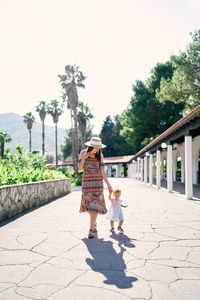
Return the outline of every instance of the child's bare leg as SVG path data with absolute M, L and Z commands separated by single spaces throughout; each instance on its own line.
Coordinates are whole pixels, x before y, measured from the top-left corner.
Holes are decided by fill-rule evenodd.
M 118 225 L 118 227 L 122 227 L 123 223 L 124 220 L 121 220 Z
M 114 221 L 110 220 L 110 224 L 111 228 L 114 228 Z

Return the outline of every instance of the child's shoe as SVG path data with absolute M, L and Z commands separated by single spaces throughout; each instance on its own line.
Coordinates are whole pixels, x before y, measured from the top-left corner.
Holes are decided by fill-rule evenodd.
M 123 234 L 124 232 L 124 230 L 120 227 L 118 227 L 118 230 L 119 234 Z
M 110 231 L 111 233 L 115 233 L 115 229 L 113 228 L 111 228 Z

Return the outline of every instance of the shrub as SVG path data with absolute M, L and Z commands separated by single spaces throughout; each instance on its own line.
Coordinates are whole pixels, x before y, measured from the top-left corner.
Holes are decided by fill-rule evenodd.
M 6 154 L 5 159 L 0 159 L 0 185 L 8 185 L 21 183 L 32 182 L 54 179 L 63 179 L 67 177 L 65 174 L 60 172 L 56 170 L 46 169 L 46 160 L 45 156 L 38 153 L 32 154 L 34 153 L 27 153 L 23 147 L 18 145 L 16 148 L 17 152 L 15 154 L 11 151 L 7 151 Z
M 78 175 L 79 176 L 75 177 L 75 173 L 74 169 L 73 171 L 68 171 L 70 170 L 66 167 L 60 167 L 59 169 L 58 167 L 58 172 L 59 172 L 63 173 L 66 177 L 71 178 L 71 184 L 74 186 L 81 186 L 82 184 L 82 177 L 83 171 L 78 171 Z
M 48 164 L 53 164 L 54 162 L 54 156 L 51 154 L 46 154 L 46 159 Z
M 77 186 L 81 186 L 82 184 L 82 179 L 83 171 L 78 171 L 78 175 L 79 176 L 75 177 L 75 171 L 72 171 L 71 174 L 70 178 L 71 176 L 71 184 Z
M 67 177 L 71 177 L 71 173 L 67 167 L 62 167 L 58 168 L 58 171 L 62 173 Z

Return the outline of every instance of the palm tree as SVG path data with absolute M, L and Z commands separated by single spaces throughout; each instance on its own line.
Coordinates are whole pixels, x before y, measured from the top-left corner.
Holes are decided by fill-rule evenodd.
M 60 105 L 58 101 L 56 100 L 52 100 L 48 106 L 48 114 L 52 114 L 51 115 L 53 119 L 54 124 L 55 122 L 55 148 L 56 164 L 56 168 L 58 164 L 57 141 L 57 125 L 59 117 L 63 112 L 63 104 Z
M 86 133 L 87 121 L 92 118 L 93 118 L 93 116 L 87 104 L 85 104 L 81 101 L 79 101 L 78 106 L 79 111 L 78 112 L 78 116 L 79 128 L 81 136 L 81 146 L 83 150 L 85 147 L 85 141 Z
M 45 101 L 40 101 L 38 105 L 36 106 L 36 110 L 39 114 L 42 124 L 42 154 L 45 154 L 45 124 L 44 126 L 45 119 L 47 112 L 47 105 Z
M 72 138 L 72 152 L 73 166 L 74 170 L 75 168 L 75 153 L 74 150 L 75 152 L 74 148 L 75 150 L 74 139 L 74 132 L 73 119 L 73 115 L 72 110 L 70 110 L 71 124 Z
M 0 155 L 3 160 L 4 156 L 4 153 L 5 143 L 7 143 L 11 141 L 11 138 L 9 134 L 7 133 L 9 132 L 4 131 L 0 131 L 0 140 L 1 150 Z
M 31 152 L 31 145 L 32 147 L 31 142 L 31 134 L 32 126 L 35 121 L 35 118 L 33 114 L 31 113 L 33 112 L 28 112 L 27 114 L 23 116 L 24 120 L 24 121 L 27 125 L 27 129 L 29 130 L 29 152 Z
M 75 170 L 75 161 L 74 146 L 74 133 L 73 118 L 73 114 L 71 108 L 70 110 L 71 126 L 71 131 L 72 135 L 71 140 L 72 138 L 72 153 L 73 167 Z M 66 93 L 62 92 L 63 105 L 67 100 L 66 99 L 67 96 Z
M 83 83 L 86 77 L 83 74 L 79 69 L 79 67 L 75 65 L 66 65 L 65 68 L 65 73 L 67 74 L 57 76 L 60 78 L 61 85 L 65 92 L 68 100 L 67 108 L 73 111 L 74 125 L 74 151 L 75 173 L 77 176 L 78 172 L 78 121 L 77 111 L 78 103 L 78 99 L 77 88 L 80 87 L 84 88 L 85 86 Z

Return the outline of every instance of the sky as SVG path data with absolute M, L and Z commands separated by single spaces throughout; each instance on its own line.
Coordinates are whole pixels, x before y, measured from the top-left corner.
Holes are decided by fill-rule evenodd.
M 187 45 L 191 40 L 190 32 L 200 28 L 200 0 L 75 0 L 0 0 L 0 113 L 14 112 L 23 115 L 32 110 L 39 122 L 39 117 L 35 111 L 35 106 L 42 100 L 49 102 L 54 99 L 61 101 L 61 87 L 57 74 L 64 74 L 64 66 L 68 64 L 77 64 L 86 77 L 85 84 L 85 89 L 78 89 L 79 100 L 83 101 L 88 104 L 94 116 L 91 122 L 94 126 L 93 132 L 98 134 L 107 115 L 112 117 L 121 113 L 129 105 L 132 94 L 132 86 L 137 79 L 145 81 L 150 74 L 152 68 L 159 62 L 166 62 L 172 54 L 178 54 L 180 50 L 184 51 Z M 59 119 L 58 127 L 70 128 L 70 114 L 66 107 L 65 112 Z M 46 124 L 52 125 L 51 115 L 46 118 Z

